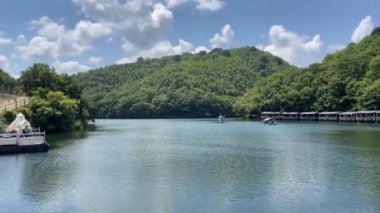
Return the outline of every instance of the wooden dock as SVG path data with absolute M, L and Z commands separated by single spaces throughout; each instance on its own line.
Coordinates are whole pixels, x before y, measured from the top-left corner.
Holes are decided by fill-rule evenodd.
M 14 134 L 0 134 L 0 155 L 3 154 L 8 154 L 27 153 L 42 152 L 46 152 L 49 150 L 49 146 L 46 141 L 45 138 L 45 133 L 43 132 L 32 132 L 34 133 Z
M 262 119 L 270 118 L 278 120 L 298 120 L 305 121 L 303 120 L 324 121 L 347 122 L 359 122 L 376 123 L 380 123 L 380 110 L 375 110 L 373 111 L 359 111 L 353 112 L 355 111 L 349 112 L 299 112 L 264 112 L 260 115 Z

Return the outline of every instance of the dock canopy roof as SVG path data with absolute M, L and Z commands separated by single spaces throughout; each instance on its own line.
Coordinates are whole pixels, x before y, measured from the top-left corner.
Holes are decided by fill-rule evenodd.
M 311 115 L 318 114 L 318 112 L 303 112 L 299 114 L 303 115 Z
M 367 114 L 380 113 L 380 111 L 359 111 L 355 113 L 362 114 Z
M 284 112 L 281 114 L 286 115 L 297 115 L 300 113 L 296 112 Z
M 353 115 L 358 113 L 356 112 L 343 112 L 339 114 L 343 115 Z
M 27 129 L 31 130 L 32 128 L 30 124 L 25 118 L 25 117 L 22 113 L 18 113 L 20 114 L 17 114 L 15 119 L 9 126 L 6 130 L 6 132 L 15 132 L 20 133 L 23 131 L 21 130 Z
M 265 115 L 274 115 L 281 114 L 281 112 L 263 112 L 260 114 Z
M 335 115 L 341 113 L 339 112 L 321 112 L 318 114 L 323 115 Z

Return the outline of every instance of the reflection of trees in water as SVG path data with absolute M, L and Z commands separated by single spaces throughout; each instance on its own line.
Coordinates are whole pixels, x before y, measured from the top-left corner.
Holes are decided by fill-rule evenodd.
M 21 193 L 34 202 L 44 204 L 43 208 L 48 208 L 48 211 L 52 210 L 56 211 L 59 206 L 62 207 L 62 202 L 63 200 L 67 201 L 70 195 L 70 192 L 75 185 L 75 176 L 77 169 L 77 156 L 81 156 L 78 150 L 69 149 L 70 153 L 66 150 L 58 152 L 54 150 L 43 154 L 35 154 L 27 156 L 25 161 L 20 192 Z M 66 202 L 65 208 L 70 207 Z
M 47 134 L 47 136 L 46 141 L 48 142 L 52 149 L 60 148 L 66 146 L 70 145 L 77 141 L 78 140 L 83 139 L 88 137 L 89 133 L 88 131 L 77 131 L 75 132 L 66 133 L 54 134 Z
M 25 155 L 25 161 L 21 190 L 23 194 L 28 196 L 36 201 L 45 200 L 51 200 L 58 196 L 66 196 L 66 192 L 69 192 L 73 184 L 73 175 L 77 169 L 78 165 L 77 166 L 78 159 L 81 155 L 81 151 L 76 144 L 80 138 L 81 139 L 88 137 L 88 132 L 71 132 L 73 133 L 59 134 L 49 134 L 46 139 L 52 148 L 49 152 L 45 153 Z

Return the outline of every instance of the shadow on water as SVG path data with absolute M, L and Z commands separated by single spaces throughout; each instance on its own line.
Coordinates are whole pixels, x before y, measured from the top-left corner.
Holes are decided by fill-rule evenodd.
M 47 134 L 46 136 L 46 140 L 52 149 L 57 149 L 71 144 L 78 140 L 87 138 L 91 132 L 98 131 L 96 126 L 91 126 L 85 131 L 76 131 L 67 133 Z

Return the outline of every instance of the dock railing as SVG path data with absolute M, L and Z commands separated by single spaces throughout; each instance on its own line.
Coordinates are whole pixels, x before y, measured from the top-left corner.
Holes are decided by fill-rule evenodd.
M 19 138 L 24 137 L 42 136 L 44 141 L 45 139 L 46 134 L 45 131 L 41 132 L 39 127 L 38 129 L 34 129 L 30 132 L 26 133 L 1 133 L 0 136 L 0 146 L 1 144 L 1 138 L 6 139 L 10 139 L 15 138 L 16 140 L 16 145 L 20 144 L 19 143 Z

